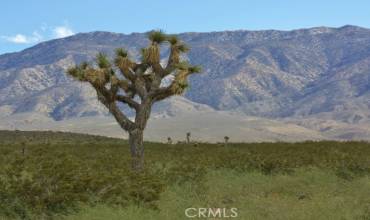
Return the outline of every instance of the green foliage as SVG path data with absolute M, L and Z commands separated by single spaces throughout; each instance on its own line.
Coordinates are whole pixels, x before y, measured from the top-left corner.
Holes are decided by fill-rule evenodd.
M 188 69 L 190 73 L 200 73 L 202 70 L 200 66 L 190 66 Z
M 167 40 L 171 45 L 175 45 L 179 43 L 180 42 L 177 36 L 175 35 L 169 35 L 167 36 Z
M 177 47 L 177 49 L 181 52 L 185 53 L 189 51 L 190 50 L 189 46 L 186 46 L 188 45 L 181 43 L 183 44 L 179 44 Z
M 67 70 L 67 73 L 71 76 L 80 81 L 84 81 L 85 79 L 85 73 L 84 71 L 87 67 L 89 65 L 85 62 L 83 63 L 79 66 L 72 67 Z
M 189 87 L 189 83 L 187 82 L 178 82 L 178 86 L 182 89 L 181 90 L 179 93 L 181 94 L 183 91 L 184 90 Z
M 190 62 L 184 61 L 183 61 L 179 63 L 175 66 L 180 70 L 187 70 L 191 73 L 200 73 L 202 71 L 200 66 L 193 66 L 188 63 Z
M 180 70 L 187 70 L 192 66 L 188 63 L 190 62 L 184 61 L 183 61 L 179 63 L 175 66 Z
M 110 68 L 111 66 L 111 64 L 106 54 L 102 53 L 98 53 L 98 55 L 96 57 L 96 62 L 99 67 L 100 68 L 104 69 L 106 68 Z
M 315 196 L 326 183 L 322 181 L 330 177 L 329 181 L 340 182 L 338 190 L 327 196 L 329 200 L 335 202 L 335 196 L 345 196 L 356 198 L 363 194 L 363 198 L 369 198 L 370 186 L 367 181 L 370 177 L 370 144 L 365 142 L 329 142 L 277 143 L 259 143 L 243 144 L 229 143 L 227 148 L 222 144 L 201 143 L 197 147 L 187 144 L 172 145 L 146 142 L 146 168 L 140 176 L 130 170 L 130 157 L 129 148 L 125 140 L 94 136 L 57 132 L 20 132 L 0 131 L 0 217 L 30 219 L 54 218 L 58 216 L 69 216 L 80 211 L 81 207 L 103 206 L 124 209 L 134 206 L 141 207 L 147 210 L 161 210 L 169 193 L 181 192 L 174 189 L 184 190 L 181 199 L 186 200 L 189 195 L 195 196 L 181 207 L 198 204 L 220 206 L 222 201 L 239 207 L 246 198 L 252 204 L 270 206 L 266 198 L 282 195 L 281 199 L 289 198 L 287 202 L 294 206 L 299 199 L 317 204 L 316 199 L 324 197 Z M 293 178 L 297 175 L 302 176 L 309 175 L 301 170 L 317 170 L 305 179 L 289 182 L 285 178 Z M 359 192 L 345 192 L 347 185 L 363 191 Z M 225 177 L 218 180 L 211 175 L 221 171 Z M 214 186 L 210 183 L 225 187 L 224 192 Z M 324 192 L 337 186 L 330 183 Z M 247 190 L 241 186 L 255 187 L 253 191 Z M 309 187 L 316 185 L 318 192 Z M 257 188 L 265 183 L 267 188 Z M 281 181 L 281 185 L 277 185 L 275 181 Z M 237 197 L 244 192 L 245 197 Z M 185 191 L 191 185 L 191 191 Z M 26 139 L 25 145 L 20 143 Z M 199 202 L 193 199 L 199 197 Z M 22 153 L 23 146 L 26 150 Z M 361 203 L 367 202 L 361 199 Z
M 127 49 L 126 51 L 124 48 L 118 48 L 114 51 L 116 52 L 116 56 L 121 57 L 127 57 L 128 55 Z
M 207 172 L 203 177 L 201 183 L 186 182 L 169 186 L 158 201 L 158 210 L 149 209 L 141 206 L 131 205 L 124 207 L 110 207 L 106 205 L 102 205 L 91 207 L 84 207 L 79 213 L 67 217 L 66 220 L 81 220 L 100 219 L 119 220 L 124 219 L 143 220 L 147 219 L 156 220 L 183 220 L 190 219 L 184 216 L 184 209 L 191 207 L 238 207 L 238 218 L 208 218 L 212 219 L 227 219 L 286 220 L 310 220 L 315 219 L 319 220 L 336 219 L 370 219 L 370 201 L 369 196 L 370 192 L 369 177 L 358 177 L 352 181 L 346 181 L 339 178 L 330 171 L 314 168 L 299 168 L 291 175 L 282 174 L 266 175 L 259 172 L 237 172 L 227 169 L 220 169 Z M 199 188 L 200 184 L 204 187 Z
M 141 57 L 141 61 L 145 63 L 148 61 L 146 60 L 148 56 L 148 52 L 147 48 L 141 48 L 140 51 Z
M 149 32 L 148 37 L 150 41 L 154 42 L 159 44 L 162 43 L 167 40 L 167 35 L 161 30 L 155 30 L 157 31 L 153 31 Z

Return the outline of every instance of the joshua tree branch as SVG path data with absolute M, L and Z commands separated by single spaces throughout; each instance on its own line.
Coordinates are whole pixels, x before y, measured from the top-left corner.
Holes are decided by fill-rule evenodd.
M 116 97 L 117 101 L 119 101 L 126 104 L 130 107 L 136 110 L 138 110 L 140 105 L 138 104 L 140 103 L 138 103 L 131 98 L 123 95 L 117 95 Z
M 147 96 L 147 92 L 145 80 L 143 76 L 139 75 L 138 75 L 134 83 L 134 87 L 136 91 L 140 97 L 142 99 L 143 99 Z
M 153 103 L 151 98 L 146 97 L 142 102 L 139 107 L 139 108 L 136 113 L 135 122 L 135 124 L 139 129 L 144 130 L 146 126 L 146 124 L 149 118 L 151 112 L 151 108 Z
M 118 67 L 119 69 L 121 74 L 128 80 L 130 80 L 132 83 L 135 79 L 135 75 L 131 67 L 119 66 Z
M 150 93 L 149 96 L 156 102 L 164 99 L 174 95 L 180 94 L 185 90 L 186 86 L 186 85 L 181 82 L 177 81 L 174 80 L 169 86 L 162 88 L 157 89 Z
M 135 128 L 135 123 L 130 120 L 118 107 L 115 102 L 115 101 L 111 92 L 109 91 L 104 87 L 98 87 L 94 86 L 97 92 L 98 99 L 103 105 L 107 107 L 110 113 L 114 116 L 116 120 L 119 124 L 124 130 L 129 131 Z

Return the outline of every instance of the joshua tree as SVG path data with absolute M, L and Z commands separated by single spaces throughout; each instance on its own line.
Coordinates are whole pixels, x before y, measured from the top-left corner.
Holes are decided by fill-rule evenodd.
M 229 137 L 227 136 L 224 137 L 225 142 L 225 146 L 227 146 L 229 139 Z
M 188 145 L 190 142 L 190 140 L 191 134 L 192 133 L 188 132 L 186 134 L 186 138 Z
M 132 159 L 132 167 L 136 170 L 141 170 L 143 166 L 144 154 L 143 137 L 143 133 L 150 115 L 152 106 L 154 103 L 162 100 L 174 95 L 182 94 L 188 85 L 188 76 L 194 73 L 200 73 L 200 67 L 192 65 L 181 59 L 181 54 L 185 53 L 190 49 L 174 35 L 167 35 L 160 31 L 152 31 L 147 35 L 150 41 L 149 45 L 141 50 L 141 61 L 137 62 L 130 58 L 127 51 L 121 48 L 116 49 L 114 62 L 111 62 L 105 54 L 101 53 L 97 55 L 95 64 L 91 64 L 84 62 L 69 69 L 68 74 L 80 81 L 87 82 L 96 90 L 98 99 L 109 111 L 114 117 L 122 129 L 128 132 L 129 136 L 129 142 Z M 165 43 L 169 43 L 169 56 L 166 65 L 161 65 L 160 46 Z M 122 110 L 118 107 L 118 103 L 123 103 L 135 111 L 135 116 L 134 120 L 129 119 Z M 168 85 L 163 86 L 161 81 L 166 77 L 173 79 Z
M 24 139 L 22 142 L 21 140 L 21 144 L 20 142 L 22 148 L 21 153 L 22 151 L 22 155 L 25 155 L 26 142 Z
M 21 150 L 22 155 L 25 155 L 26 154 L 26 150 L 27 144 L 29 144 L 32 140 L 31 136 L 30 138 L 28 138 L 25 136 L 24 135 L 21 139 L 20 144 L 22 149 Z

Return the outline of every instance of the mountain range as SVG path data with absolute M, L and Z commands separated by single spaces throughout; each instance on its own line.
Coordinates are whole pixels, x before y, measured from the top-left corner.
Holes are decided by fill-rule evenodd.
M 191 50 L 184 58 L 195 64 L 201 65 L 204 73 L 190 77 L 190 87 L 184 96 L 174 97 L 154 106 L 153 119 L 149 126 L 148 139 L 163 140 L 166 135 L 180 138 L 186 130 L 192 130 L 208 141 L 219 140 L 221 135 L 226 133 L 236 141 L 251 141 L 327 139 L 370 139 L 370 29 L 348 25 L 339 28 L 319 27 L 286 31 L 271 30 L 255 31 L 242 30 L 201 33 L 182 33 L 178 36 L 190 46 Z M 81 126 L 77 131 L 108 135 L 113 134 L 113 126 L 109 129 L 103 128 L 92 131 L 90 121 L 96 118 L 110 118 L 104 107 L 97 102 L 95 92 L 87 85 L 75 82 L 64 73 L 69 66 L 85 60 L 92 60 L 99 51 L 111 56 L 116 48 L 125 47 L 133 58 L 138 58 L 140 48 L 147 45 L 146 33 L 122 34 L 107 32 L 78 33 L 70 37 L 44 42 L 19 52 L 0 55 L 0 128 L 7 129 L 17 128 L 24 129 L 74 129 L 67 125 L 76 122 Z M 164 58 L 169 53 L 166 46 L 162 54 Z M 173 130 L 180 126 L 178 134 Z M 199 118 L 198 123 L 190 118 Z M 123 134 L 118 130 L 115 136 Z M 196 124 L 188 124 L 191 120 Z

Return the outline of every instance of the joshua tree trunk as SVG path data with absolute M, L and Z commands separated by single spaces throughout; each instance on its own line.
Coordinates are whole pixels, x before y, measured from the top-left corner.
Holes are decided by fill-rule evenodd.
M 144 154 L 143 135 L 143 130 L 137 129 L 135 129 L 129 132 L 129 142 L 132 160 L 131 165 L 133 170 L 134 170 L 138 171 L 143 169 L 144 165 Z
M 135 120 L 135 125 L 134 129 L 130 130 L 129 133 L 129 142 L 132 159 L 132 166 L 133 170 L 140 171 L 144 168 L 144 151 L 143 134 L 148 120 L 150 116 L 151 110 L 152 100 L 147 98 L 143 100 L 143 103 L 138 107 L 137 112 L 137 114 Z
M 190 142 L 190 138 L 191 134 L 192 133 L 188 132 L 187 131 L 186 140 L 189 145 Z

